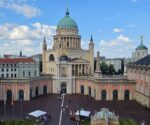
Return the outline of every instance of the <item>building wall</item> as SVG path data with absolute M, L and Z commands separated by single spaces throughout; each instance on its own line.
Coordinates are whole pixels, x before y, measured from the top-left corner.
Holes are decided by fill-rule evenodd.
M 128 74 L 128 79 L 132 79 L 136 80 L 136 86 L 135 99 L 140 103 L 145 106 L 150 107 L 150 70 L 145 67 L 139 66 L 128 66 L 128 70 L 127 74 L 128 72 L 127 76 Z
M 129 80 L 129 82 L 126 82 L 126 79 L 124 82 L 120 83 L 117 82 L 120 80 L 116 80 L 116 82 L 104 82 L 100 80 L 98 82 L 94 80 L 93 81 L 91 80 L 83 80 L 79 79 L 77 80 L 76 81 L 76 93 L 81 93 L 81 88 L 80 88 L 83 84 L 85 91 L 84 95 L 89 95 L 88 90 L 89 87 L 91 87 L 91 96 L 95 98 L 97 100 L 102 100 L 101 96 L 102 90 L 106 90 L 107 95 L 106 100 L 113 100 L 113 91 L 116 90 L 118 91 L 118 100 L 124 100 L 124 96 L 125 96 L 124 94 L 126 90 L 130 90 L 129 91 L 130 94 L 129 99 L 132 100 L 134 99 L 135 89 L 135 82 L 131 82 L 131 84 Z M 115 80 L 111 80 L 109 81 L 113 81 Z
M 25 101 L 29 101 L 31 96 L 32 93 L 32 98 L 36 96 L 35 91 L 36 87 L 40 88 L 39 89 L 38 92 L 39 94 L 37 95 L 41 95 L 45 94 L 43 92 L 43 86 L 47 86 L 47 93 L 52 93 L 52 82 L 51 78 L 47 77 L 38 77 L 35 79 L 36 78 L 32 79 L 8 79 L 0 80 L 0 100 L 8 99 L 7 98 L 7 92 L 9 89 L 12 93 L 12 96 L 13 100 L 19 100 L 19 90 L 23 90 L 24 96 L 23 96 Z M 32 92 L 31 94 L 30 91 L 32 88 Z

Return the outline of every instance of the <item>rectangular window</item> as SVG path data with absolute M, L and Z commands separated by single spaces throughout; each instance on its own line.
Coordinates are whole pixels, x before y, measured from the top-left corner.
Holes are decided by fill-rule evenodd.
M 9 77 L 9 74 L 5 75 L 8 77 Z
M 15 79 L 17 76 L 15 73 L 14 75 Z
M 11 74 L 11 78 L 13 78 L 13 74 Z
M 13 69 L 10 70 L 13 71 Z
M 4 69 L 2 69 L 2 72 L 4 72 Z
M 2 74 L 2 78 L 4 78 L 4 74 Z
M 10 69 L 7 69 L 7 73 L 9 70 Z

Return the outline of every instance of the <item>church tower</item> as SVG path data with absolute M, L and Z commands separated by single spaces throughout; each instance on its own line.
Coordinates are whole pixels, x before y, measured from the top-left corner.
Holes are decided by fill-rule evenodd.
M 91 37 L 89 45 L 89 49 L 90 55 L 89 54 L 90 62 L 90 72 L 92 76 L 94 73 L 94 47 L 93 38 L 91 34 Z
M 43 51 L 46 51 L 47 50 L 47 46 L 46 39 L 44 36 L 43 45 Z

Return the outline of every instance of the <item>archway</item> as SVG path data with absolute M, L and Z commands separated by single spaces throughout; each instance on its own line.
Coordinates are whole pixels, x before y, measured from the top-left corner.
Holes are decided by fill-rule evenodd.
M 114 90 L 113 93 L 113 100 L 118 100 L 118 90 Z
M 67 86 L 66 82 L 62 82 L 61 85 L 61 93 L 67 93 Z
M 10 101 L 12 100 L 12 91 L 11 90 L 7 90 L 7 100 Z
M 89 87 L 88 91 L 89 89 L 89 94 L 91 97 L 91 87 Z
M 47 94 L 47 85 L 44 85 L 43 88 L 43 94 Z
M 24 100 L 24 91 L 23 90 L 19 90 L 19 94 L 18 92 L 19 96 L 19 100 L 22 101 Z
M 38 96 L 39 94 L 39 89 L 40 88 L 36 87 L 35 92 L 35 96 Z
M 84 87 L 85 86 L 81 85 L 80 90 L 81 94 L 84 94 Z
M 124 95 L 124 100 L 129 100 L 130 96 L 130 94 L 129 90 L 125 90 Z
M 106 90 L 102 90 L 101 94 L 101 98 L 102 100 L 106 100 L 107 95 Z

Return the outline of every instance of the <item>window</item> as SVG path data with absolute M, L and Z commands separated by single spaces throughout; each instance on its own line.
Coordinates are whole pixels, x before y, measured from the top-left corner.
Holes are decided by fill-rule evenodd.
M 55 59 L 53 54 L 52 53 L 49 57 L 49 61 L 54 61 Z
M 13 78 L 13 74 L 11 74 L 11 78 Z
M 23 77 L 25 77 L 25 72 L 23 70 Z
M 15 79 L 17 76 L 15 73 L 14 75 Z
M 2 72 L 4 72 L 4 69 L 2 69 Z
M 36 75 L 36 69 L 34 73 L 35 73 L 35 77 Z
M 6 74 L 7 77 L 9 77 L 9 74 Z
M 13 69 L 10 70 L 13 71 Z
M 31 74 L 29 70 L 29 78 Z
M 13 70 L 16 71 L 16 68 Z
M 67 47 L 69 47 L 69 42 L 67 42 Z
M 2 74 L 2 78 L 4 78 L 4 74 Z
M 10 69 L 5 70 L 8 72 L 9 70 Z

